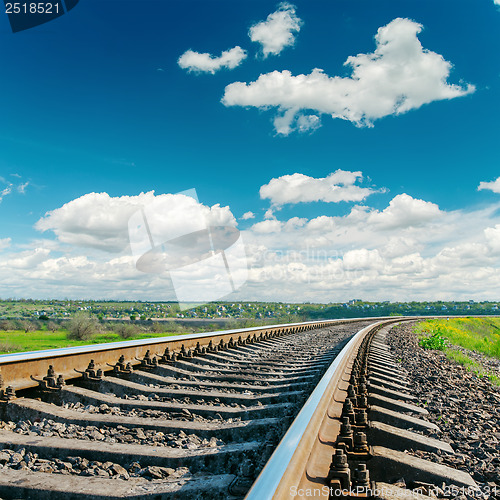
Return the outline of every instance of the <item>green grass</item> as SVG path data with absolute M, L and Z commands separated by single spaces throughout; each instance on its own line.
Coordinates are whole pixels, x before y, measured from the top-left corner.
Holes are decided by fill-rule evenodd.
M 4 354 L 12 352 L 24 352 L 58 348 L 78 346 L 122 341 L 123 339 L 118 334 L 111 332 L 97 334 L 89 340 L 72 340 L 67 338 L 68 332 L 66 329 L 61 329 L 54 332 L 43 330 L 25 333 L 24 330 L 4 331 L 0 331 L 0 354 Z M 178 335 L 178 333 L 160 333 L 144 332 L 126 339 L 131 340 L 162 337 L 167 336 Z
M 463 366 L 465 366 L 472 371 L 474 371 L 477 373 L 482 369 L 482 365 L 465 354 L 461 351 L 454 349 L 447 349 L 446 354 L 447 358 L 454 361 Z
M 417 324 L 414 329 L 419 339 L 419 343 L 423 348 L 444 350 L 448 359 L 455 361 L 480 377 L 487 376 L 493 384 L 500 385 L 500 378 L 497 374 L 487 371 L 482 364 L 461 351 L 452 347 L 457 346 L 483 354 L 489 357 L 500 359 L 500 318 L 456 318 L 448 320 L 440 319 L 430 319 Z
M 435 332 L 429 336 L 423 336 L 419 341 L 419 345 L 425 349 L 436 350 L 445 350 L 446 346 L 446 341 L 444 337 L 439 332 Z
M 443 319 L 433 319 L 420 322 L 416 327 L 416 331 L 420 338 L 435 334 L 439 334 L 447 340 L 453 345 L 461 346 L 469 350 L 479 352 L 488 356 L 500 359 L 500 318 L 456 318 L 447 320 Z

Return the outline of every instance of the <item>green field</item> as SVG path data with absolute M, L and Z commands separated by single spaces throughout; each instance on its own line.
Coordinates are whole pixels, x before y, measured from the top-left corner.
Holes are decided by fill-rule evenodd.
M 482 354 L 488 357 L 500 359 L 500 318 L 455 318 L 453 319 L 435 319 L 423 321 L 417 324 L 414 329 L 419 339 L 419 343 L 423 348 L 444 350 L 448 358 L 462 365 L 479 376 L 488 376 L 493 383 L 500 386 L 500 380 L 497 374 L 490 372 L 478 361 L 457 348 L 459 347 Z
M 68 338 L 68 332 L 65 328 L 52 332 L 44 329 L 31 332 L 26 332 L 22 330 L 4 331 L 0 331 L 0 354 L 4 354 L 14 352 L 25 352 L 49 349 L 78 346 L 121 341 L 125 340 L 117 334 L 112 332 L 98 333 L 87 340 L 75 340 Z M 126 338 L 126 340 L 131 340 L 162 337 L 167 336 L 178 335 L 178 332 L 172 333 L 158 333 L 146 332 Z

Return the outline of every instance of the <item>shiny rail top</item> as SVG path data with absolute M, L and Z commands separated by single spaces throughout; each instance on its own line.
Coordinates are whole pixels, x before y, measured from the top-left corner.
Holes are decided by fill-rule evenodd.
M 82 346 L 62 348 L 5 354 L 0 355 L 0 365 L 14 362 L 41 359 L 78 354 L 91 353 L 109 350 L 116 350 L 129 347 L 153 346 L 167 342 L 174 342 L 205 339 L 209 339 L 215 336 L 228 335 L 238 336 L 249 333 L 264 332 L 268 330 L 284 329 L 310 325 L 343 323 L 348 322 L 376 320 L 385 319 L 378 317 L 369 317 L 365 318 L 355 318 L 313 321 L 299 323 L 281 324 L 245 328 L 241 329 L 219 330 L 208 332 L 178 335 L 135 340 L 86 345 Z
M 360 318 L 317 321 L 287 324 L 269 325 L 257 327 L 209 332 L 204 333 L 172 336 L 75 347 L 23 353 L 0 355 L 0 390 L 10 387 L 15 390 L 27 389 L 38 385 L 39 381 L 47 375 L 50 365 L 52 373 L 67 380 L 79 377 L 87 368 L 91 359 L 96 369 L 109 370 L 114 367 L 120 358 L 132 365 L 138 365 L 146 355 L 161 357 L 167 348 L 171 351 L 180 351 L 183 345 L 185 349 L 194 349 L 198 344 L 202 347 L 208 345 L 209 340 L 214 343 L 237 341 L 240 336 L 243 340 L 252 335 L 264 335 L 277 332 L 282 333 L 297 333 L 315 328 L 369 320 L 374 318 Z
M 295 456 L 303 438 L 317 433 L 318 429 L 311 429 L 314 415 L 321 411 L 320 405 L 332 397 L 330 393 L 335 377 L 341 377 L 340 370 L 343 374 L 345 364 L 352 355 L 355 349 L 367 333 L 379 325 L 387 323 L 385 321 L 379 321 L 362 329 L 352 337 L 329 367 L 299 413 L 246 496 L 244 500 L 265 500 L 287 498 L 291 497 L 290 491 L 291 485 L 285 475 L 290 472 L 290 466 L 293 460 L 299 460 L 304 468 L 310 450 L 302 450 L 302 457 L 298 458 Z M 292 480 L 299 480 L 296 474 L 292 472 Z

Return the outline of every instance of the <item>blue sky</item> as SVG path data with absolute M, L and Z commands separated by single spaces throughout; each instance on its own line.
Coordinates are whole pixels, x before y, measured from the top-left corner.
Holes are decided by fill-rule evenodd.
M 157 197 L 194 188 L 205 207 L 228 207 L 220 217 L 244 233 L 249 271 L 245 284 L 228 299 L 337 301 L 352 298 L 401 300 L 433 298 L 497 298 L 500 249 L 500 183 L 487 185 L 500 177 L 496 110 L 500 103 L 500 7 L 492 1 L 412 1 L 302 0 L 283 5 L 268 1 L 141 1 L 82 0 L 71 12 L 42 26 L 12 34 L 6 16 L 0 17 L 1 57 L 0 190 L 0 297 L 94 297 L 169 300 L 176 296 L 168 274 L 151 276 L 135 269 L 128 244 L 127 221 L 131 206 L 141 205 L 140 193 L 154 191 Z M 369 57 L 360 80 L 344 61 L 361 53 Z M 377 30 L 384 29 L 387 51 L 375 57 Z M 216 57 L 239 46 L 241 60 L 231 51 L 229 67 Z M 274 120 L 292 107 L 290 122 L 280 129 Z M 361 173 L 353 177 L 327 177 L 338 170 Z M 319 195 L 322 189 L 343 193 L 340 198 Z M 89 193 L 107 193 L 108 198 L 89 199 Z M 260 190 L 275 179 L 266 199 Z M 331 118 L 332 109 L 344 112 L 343 118 Z M 421 42 L 421 51 L 412 59 L 416 41 Z M 179 64 L 179 58 L 191 50 L 186 64 Z M 306 249 L 306 259 L 289 256 Z M 388 109 L 377 109 L 387 99 Z M 315 67 L 324 71 L 312 77 Z

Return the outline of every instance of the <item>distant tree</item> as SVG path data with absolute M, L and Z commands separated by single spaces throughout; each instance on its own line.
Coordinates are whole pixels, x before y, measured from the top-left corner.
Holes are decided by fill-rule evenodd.
M 154 321 L 150 327 L 150 331 L 156 333 L 163 333 L 166 331 L 163 322 L 155 321 Z
M 89 340 L 94 334 L 98 332 L 99 326 L 97 319 L 89 314 L 90 313 L 81 312 L 77 312 L 74 316 L 69 322 L 68 327 L 69 333 L 68 337 L 71 339 L 80 340 Z
M 47 324 L 47 330 L 49 330 L 52 332 L 54 332 L 60 328 L 59 324 L 53 321 L 49 321 Z
M 7 331 L 16 329 L 15 328 L 15 326 L 12 321 L 6 320 L 0 320 L 0 330 Z
M 130 338 L 139 334 L 139 330 L 138 329 L 135 325 L 123 323 L 119 323 L 114 326 L 113 330 L 121 337 L 125 339 Z
M 18 322 L 18 328 L 24 330 L 25 332 L 26 333 L 34 331 L 37 329 L 37 325 L 33 322 L 28 320 L 22 320 Z

